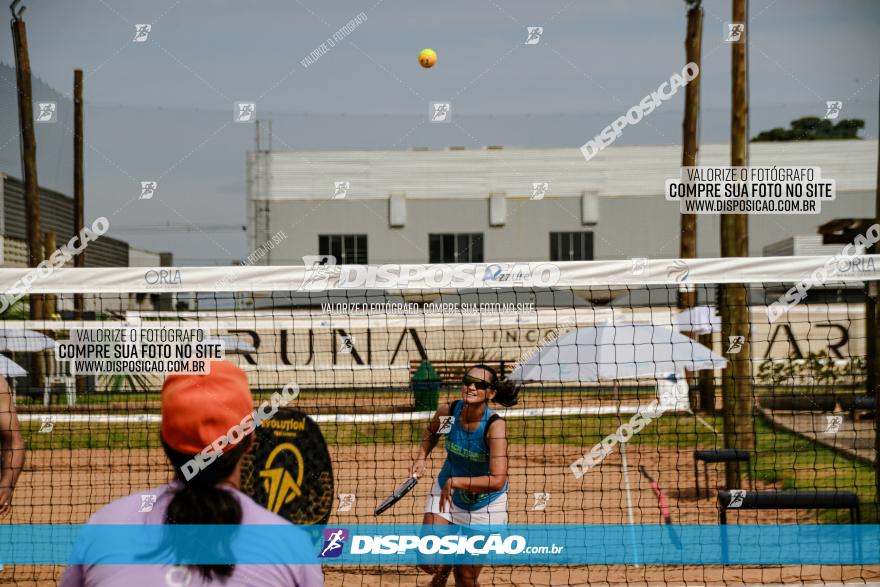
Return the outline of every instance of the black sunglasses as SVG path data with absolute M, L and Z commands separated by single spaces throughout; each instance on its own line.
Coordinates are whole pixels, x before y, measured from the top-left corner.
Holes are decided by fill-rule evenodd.
M 492 384 L 486 381 L 469 375 L 465 375 L 462 380 L 463 385 L 466 387 L 473 385 L 480 390 L 486 390 L 490 388 Z

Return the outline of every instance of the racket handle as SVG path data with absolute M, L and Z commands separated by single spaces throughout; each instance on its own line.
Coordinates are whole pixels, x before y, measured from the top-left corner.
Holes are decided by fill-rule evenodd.
M 653 482 L 651 485 L 651 487 L 658 499 L 660 510 L 665 519 L 670 517 L 667 499 L 665 495 L 661 491 L 657 483 Z

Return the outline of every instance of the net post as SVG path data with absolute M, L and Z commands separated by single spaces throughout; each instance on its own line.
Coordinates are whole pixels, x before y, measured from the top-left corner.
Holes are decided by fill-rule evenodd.
M 699 147 L 698 128 L 700 101 L 700 78 L 698 77 L 685 87 L 685 99 L 682 144 L 682 167 L 696 167 Z M 702 29 L 703 11 L 701 5 L 698 3 L 689 7 L 687 14 L 687 29 L 685 42 L 686 64 L 694 63 L 701 68 Z M 697 248 L 697 214 L 680 214 L 680 258 L 696 258 Z M 687 379 L 692 390 L 690 400 L 692 406 L 705 410 L 703 403 L 707 394 L 705 389 L 706 379 L 700 374 L 690 373 Z M 684 310 L 696 306 L 697 300 L 696 290 L 678 289 L 678 308 Z M 688 336 L 698 341 L 701 337 L 689 331 Z
M 880 351 L 880 305 L 878 301 L 880 297 L 880 282 L 874 280 L 867 283 L 868 294 L 866 304 L 866 327 L 867 373 L 866 382 L 868 386 L 867 393 L 873 396 L 875 404 L 874 414 L 875 422 L 875 519 L 880 519 L 880 361 L 877 356 Z M 875 224 L 880 224 L 880 152 L 878 152 L 877 173 L 877 183 L 875 191 Z M 880 254 L 880 247 L 875 241 L 866 252 L 873 254 Z
M 714 371 L 706 369 L 699 372 L 699 409 L 704 412 L 711 414 L 715 414 L 715 390 Z M 713 333 L 708 333 L 699 335 L 698 342 L 709 349 L 713 349 Z
M 737 354 L 730 356 L 728 365 L 722 376 L 722 392 L 725 427 L 724 431 L 725 447 L 752 451 L 754 446 L 752 381 L 751 377 L 749 296 L 747 284 L 723 284 L 722 325 L 722 342 L 729 340 L 728 335 L 743 336 L 742 344 Z M 742 41 L 731 45 L 732 87 L 731 132 L 731 167 L 748 166 L 748 35 Z M 721 257 L 748 257 L 748 216 L 744 214 L 724 214 L 721 219 Z M 738 463 L 725 463 L 727 489 L 741 488 L 741 469 Z M 733 0 L 731 22 L 747 22 L 748 0 Z

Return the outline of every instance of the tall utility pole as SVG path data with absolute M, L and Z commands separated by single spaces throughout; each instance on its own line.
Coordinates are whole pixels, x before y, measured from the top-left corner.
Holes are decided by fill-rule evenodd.
M 43 309 L 47 319 L 51 319 L 56 312 L 56 305 L 57 299 L 54 294 L 46 294 L 42 297 Z M 57 248 L 57 240 L 55 231 L 49 231 L 44 234 L 44 251 L 55 251 Z
M 753 450 L 755 445 L 753 422 L 753 397 L 752 393 L 750 311 L 747 284 L 723 284 L 721 288 L 722 341 L 727 341 L 729 336 L 744 336 L 740 352 L 728 356 L 728 366 L 724 369 L 722 377 L 722 392 L 725 448 Z M 748 166 L 748 116 L 747 49 L 749 30 L 747 19 L 747 0 L 733 0 L 732 22 L 745 25 L 739 41 L 732 44 L 732 106 L 731 129 L 731 167 Z M 721 216 L 721 251 L 723 257 L 748 257 L 748 216 L 743 214 L 726 214 Z M 738 463 L 726 463 L 726 483 L 728 489 L 741 487 L 741 472 Z
M 83 127 L 83 71 L 77 68 L 74 72 L 74 90 L 73 94 L 74 114 L 74 134 L 73 138 L 74 158 L 74 220 L 73 231 L 75 235 L 85 224 L 84 215 L 84 177 L 83 173 L 84 157 L 83 146 L 84 142 Z M 81 321 L 84 317 L 84 298 L 82 294 L 74 294 L 74 301 L 75 318 Z M 75 379 L 76 392 L 80 395 L 86 393 L 87 381 L 85 376 L 77 375 Z M 85 253 L 74 256 L 74 267 L 79 268 L 85 267 Z
M 83 70 L 77 69 L 74 73 L 74 91 L 73 95 L 74 115 L 74 134 L 73 138 L 74 158 L 74 220 L 73 233 L 76 234 L 84 225 L 84 194 L 83 161 Z M 74 298 L 75 314 L 77 319 L 83 319 L 84 303 L 82 294 L 76 294 Z M 78 268 L 85 267 L 85 258 L 84 254 L 74 256 L 74 266 Z
M 873 396 L 875 403 L 875 464 L 876 486 L 875 497 L 878 515 L 880 515 L 880 362 L 876 356 L 880 350 L 880 323 L 880 283 L 876 280 L 868 282 L 868 295 L 866 299 L 866 351 L 869 358 L 867 377 L 868 386 L 867 393 Z M 880 224 L 880 146 L 878 148 L 877 183 L 875 195 L 875 223 Z M 875 242 L 868 251 L 873 254 L 880 254 L 880 246 Z
M 682 167 L 692 167 L 697 165 L 700 100 L 700 76 L 685 86 L 685 98 L 682 149 Z M 702 70 L 701 56 L 703 11 L 701 5 L 701 0 L 685 0 L 689 6 L 687 14 L 687 29 L 685 43 L 686 63 L 694 63 Z M 697 218 L 695 214 L 681 214 L 680 227 L 680 258 L 695 258 L 697 254 Z M 699 371 L 699 407 L 704 410 L 714 411 L 713 372 L 708 370 Z M 696 289 L 688 289 L 680 288 L 678 294 L 678 307 L 683 310 L 694 307 L 696 303 Z M 706 345 L 706 335 L 699 335 L 699 341 Z M 707 346 L 711 348 L 711 332 Z
M 21 143 L 21 157 L 24 189 L 27 237 L 29 253 L 29 267 L 36 267 L 43 259 L 40 224 L 40 211 L 39 188 L 37 173 L 36 146 L 31 81 L 31 72 L 28 52 L 26 26 L 21 16 L 24 11 L 24 6 L 16 12 L 19 0 L 15 0 L 11 5 L 12 17 L 11 26 L 15 57 L 18 95 L 19 124 Z M 34 320 L 43 320 L 41 297 L 35 294 L 29 294 L 30 318 Z
M 685 97 L 682 150 L 682 167 L 696 167 L 698 148 L 698 127 L 700 103 L 700 76 L 685 85 Z M 699 68 L 701 64 L 701 45 L 703 12 L 700 0 L 689 0 L 690 8 L 687 13 L 687 30 L 685 43 L 686 63 L 696 63 Z M 696 214 L 681 214 L 680 258 L 696 258 Z M 678 295 L 679 308 L 686 309 L 696 305 L 696 291 L 680 289 Z

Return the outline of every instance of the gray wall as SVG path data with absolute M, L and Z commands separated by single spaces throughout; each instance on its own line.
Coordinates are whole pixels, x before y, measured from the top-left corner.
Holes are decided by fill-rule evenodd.
M 318 234 L 368 234 L 368 262 L 373 263 L 428 263 L 428 233 L 448 233 L 483 232 L 484 259 L 502 261 L 527 260 L 547 260 L 549 256 L 549 232 L 592 230 L 580 224 L 580 199 L 571 198 L 549 201 L 509 200 L 507 206 L 507 225 L 500 227 L 488 228 L 489 200 L 408 200 L 407 205 L 407 222 L 404 228 L 389 228 L 387 200 L 309 202 L 305 201 L 283 201 L 259 202 L 271 206 L 269 230 L 266 234 L 263 222 L 257 221 L 256 246 L 261 246 L 276 230 L 284 230 L 288 237 L 272 251 L 268 264 L 302 264 L 302 254 L 318 254 Z
M 73 199 L 50 189 L 40 188 L 40 220 L 42 233 L 54 230 L 58 247 L 68 242 L 81 227 L 74 228 Z M 23 183 L 19 179 L 7 176 L 3 183 L 3 226 L 6 237 L 27 241 L 27 234 Z M 128 267 L 128 243 L 104 235 L 89 244 L 84 253 L 86 267 Z M 94 219 L 86 218 L 86 223 L 90 226 Z
M 600 198 L 600 220 L 596 238 L 596 259 L 617 259 L 634 256 L 643 256 L 653 258 L 677 258 L 679 254 L 679 236 L 680 217 L 677 203 L 667 202 L 660 195 L 655 198 L 630 197 Z M 836 218 L 873 218 L 875 191 L 839 192 L 836 201 L 824 203 L 820 214 L 789 215 L 749 215 L 749 256 L 761 256 L 764 246 L 797 234 L 817 234 L 817 226 Z M 698 215 L 697 256 L 702 257 L 720 257 L 720 215 Z
M 482 232 L 484 236 L 484 256 L 486 261 L 545 261 L 549 259 L 549 232 L 554 231 L 593 231 L 595 260 L 606 260 L 641 256 L 653 258 L 676 258 L 679 254 L 679 214 L 677 204 L 658 197 L 600 197 L 598 225 L 592 227 L 581 225 L 580 198 L 546 198 L 542 200 L 508 199 L 506 226 L 488 227 L 489 200 L 408 200 L 406 227 L 389 229 L 388 200 L 260 201 L 257 205 L 270 207 L 268 214 L 258 216 L 255 241 L 258 248 L 280 229 L 289 235 L 262 260 L 267 264 L 301 264 L 303 255 L 318 253 L 318 234 L 368 234 L 368 263 L 428 263 L 428 234 L 436 232 Z M 750 215 L 749 220 L 749 247 L 751 256 L 760 256 L 764 246 L 795 234 L 815 234 L 817 226 L 833 218 L 873 216 L 874 192 L 841 192 L 836 202 L 825 203 L 821 215 Z M 698 257 L 716 257 L 720 255 L 720 215 L 699 215 L 698 220 Z

